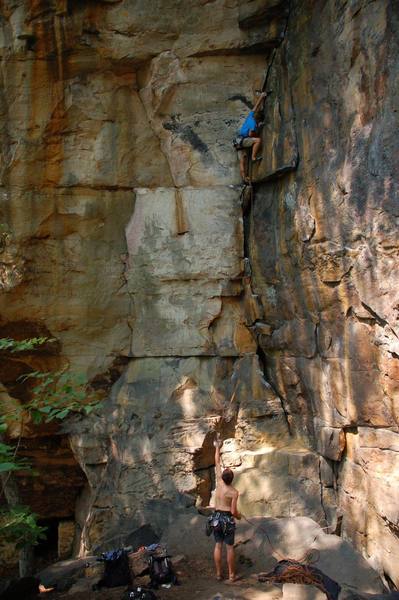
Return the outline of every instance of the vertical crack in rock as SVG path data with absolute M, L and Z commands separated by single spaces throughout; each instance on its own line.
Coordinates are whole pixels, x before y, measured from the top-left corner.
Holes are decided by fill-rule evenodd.
M 320 494 L 320 504 L 324 514 L 324 517 L 325 525 L 329 525 L 329 521 L 328 517 L 324 503 L 324 486 L 321 469 L 321 462 L 322 458 L 320 456 L 319 461 L 319 474 Z
M 262 368 L 263 376 L 268 385 L 270 386 L 276 396 L 279 400 L 285 419 L 287 427 L 288 433 L 292 436 L 293 434 L 291 425 L 290 420 L 289 412 L 286 406 L 286 401 L 273 384 L 268 377 L 267 370 L 267 360 L 266 355 L 260 345 L 258 345 L 257 352 L 259 359 L 260 364 Z
M 267 87 L 270 73 L 273 66 L 277 51 L 284 42 L 286 38 L 291 14 L 291 4 L 292 0 L 288 0 L 288 7 L 286 20 L 285 24 L 284 29 L 281 35 L 281 40 L 280 44 L 273 49 L 271 58 L 267 67 L 263 85 L 262 88 L 264 91 L 268 91 Z
M 244 257 L 248 270 L 247 278 L 251 295 L 255 296 L 252 289 L 252 271 L 250 261 L 250 249 L 251 221 L 253 218 L 253 210 L 256 199 L 256 184 L 252 184 L 253 186 L 249 203 L 245 197 L 245 192 L 241 195 L 243 204 L 243 229 L 244 239 L 243 243 Z M 285 418 L 289 434 L 292 435 L 292 431 L 289 417 L 289 413 L 286 407 L 286 403 L 283 397 L 269 379 L 267 373 L 267 359 L 265 353 L 259 344 L 259 340 L 256 339 L 257 347 L 257 354 L 259 358 L 259 362 L 262 368 L 264 378 L 273 391 L 280 402 Z M 277 52 L 286 40 L 291 12 L 291 0 L 288 0 L 288 7 L 285 25 L 281 37 L 281 41 L 279 45 L 273 49 L 271 58 L 267 67 L 262 88 L 262 90 L 268 91 L 268 84 L 269 78 L 275 59 Z M 263 152 L 268 151 L 264 147 Z M 257 338 L 255 332 L 253 337 Z M 252 327 L 255 322 L 251 323 Z

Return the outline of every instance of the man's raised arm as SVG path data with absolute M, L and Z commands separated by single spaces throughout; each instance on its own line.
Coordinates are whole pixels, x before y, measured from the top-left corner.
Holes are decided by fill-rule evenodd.
M 216 474 L 217 478 L 221 478 L 222 471 L 221 468 L 221 464 L 220 449 L 223 444 L 223 442 L 217 437 L 214 442 L 215 450 L 215 466 Z
M 262 92 L 259 96 L 255 104 L 253 109 L 252 109 L 255 114 L 259 108 L 261 104 L 265 99 L 267 95 L 267 93 L 266 92 Z

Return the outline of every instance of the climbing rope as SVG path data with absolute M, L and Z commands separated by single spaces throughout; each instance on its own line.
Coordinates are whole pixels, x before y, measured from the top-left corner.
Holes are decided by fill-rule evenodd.
M 338 600 L 341 589 L 340 585 L 321 572 L 320 570 L 312 566 L 300 564 L 296 561 L 285 560 L 278 563 L 274 570 L 269 573 L 260 573 L 258 576 L 258 582 L 277 583 L 294 583 L 299 584 L 314 585 L 324 593 L 328 600 Z

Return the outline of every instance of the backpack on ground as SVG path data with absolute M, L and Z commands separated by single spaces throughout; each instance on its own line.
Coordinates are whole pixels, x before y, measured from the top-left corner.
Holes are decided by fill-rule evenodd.
M 104 576 L 97 585 L 96 588 L 107 587 L 109 588 L 130 585 L 131 581 L 128 557 L 126 550 L 121 549 L 103 553 L 101 558 L 99 560 L 104 562 L 105 565 L 104 570 Z
M 149 571 L 151 582 L 151 587 L 157 588 L 159 585 L 171 583 L 173 584 L 177 584 L 177 579 L 175 574 L 173 570 L 172 564 L 168 555 L 159 556 L 151 555 L 149 559 Z
M 124 595 L 122 600 L 157 600 L 156 595 L 150 589 L 141 587 L 136 587 L 127 591 Z

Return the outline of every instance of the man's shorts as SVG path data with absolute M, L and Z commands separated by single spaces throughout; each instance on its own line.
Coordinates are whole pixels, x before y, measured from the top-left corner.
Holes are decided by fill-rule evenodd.
M 216 543 L 224 543 L 231 546 L 234 545 L 235 535 L 235 527 L 236 527 L 234 519 L 230 511 L 216 511 L 214 514 L 214 518 L 218 520 L 218 525 L 213 528 L 214 538 Z
M 252 147 L 255 143 L 256 142 L 256 138 L 250 137 L 244 137 L 242 141 L 242 148 L 238 150 L 238 151 L 239 157 L 247 151 L 245 149 Z

